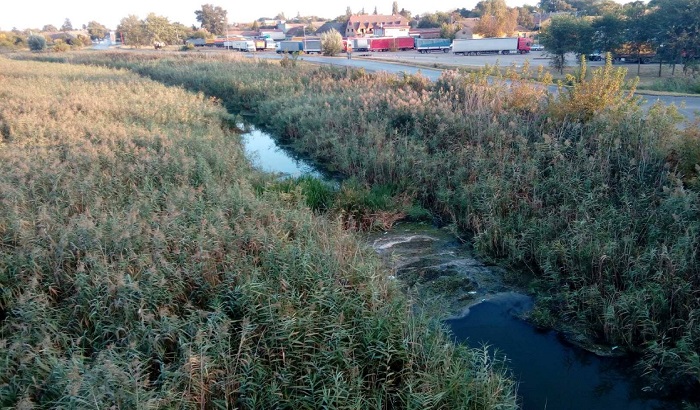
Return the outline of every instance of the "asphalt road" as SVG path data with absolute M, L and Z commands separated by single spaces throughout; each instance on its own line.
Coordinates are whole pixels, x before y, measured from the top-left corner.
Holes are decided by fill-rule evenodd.
M 468 66 L 483 66 L 487 64 L 494 65 L 497 61 L 500 66 L 509 66 L 513 64 L 520 66 L 528 59 L 535 70 L 538 65 L 544 65 L 548 63 L 543 52 L 534 52 L 528 55 L 455 56 L 450 53 L 442 53 L 422 54 L 415 52 L 407 51 L 405 52 L 370 53 L 354 53 L 352 60 L 345 57 L 328 57 L 312 55 L 305 55 L 298 58 L 309 62 L 339 66 L 361 68 L 371 72 L 377 72 L 382 71 L 395 74 L 415 74 L 419 73 L 433 81 L 437 80 L 442 73 L 441 69 L 421 68 L 410 65 L 414 63 L 441 63 L 456 64 Z M 676 106 L 680 114 L 691 121 L 700 118 L 700 97 L 688 96 L 660 96 L 646 95 L 639 93 L 643 100 L 642 106 L 647 109 L 658 101 L 663 104 Z M 277 59 L 282 57 L 274 53 L 258 53 L 249 55 L 252 57 Z M 600 66 L 604 62 L 589 62 L 590 67 Z M 385 60 L 397 60 L 406 61 L 405 65 Z M 551 85 L 550 90 L 556 92 L 557 88 Z

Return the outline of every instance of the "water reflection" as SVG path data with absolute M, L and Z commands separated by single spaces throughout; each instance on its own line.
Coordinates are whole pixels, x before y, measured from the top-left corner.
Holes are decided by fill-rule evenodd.
M 524 410 L 546 409 L 551 410 L 578 410 L 659 409 L 668 408 L 660 402 L 643 398 L 640 387 L 630 383 L 630 378 L 619 369 L 624 367 L 620 359 L 602 358 L 571 345 L 560 339 L 555 332 L 539 330 L 514 316 L 528 308 L 523 295 L 511 294 L 500 295 L 471 307 L 466 317 L 447 321 L 458 341 L 477 347 L 485 343 L 497 350 L 499 356 L 505 356 L 508 365 L 519 384 L 519 392 Z
M 255 167 L 263 171 L 281 174 L 283 176 L 295 177 L 306 175 L 323 178 L 323 175 L 309 162 L 302 159 L 296 158 L 291 150 L 286 150 L 278 146 L 275 140 L 267 133 L 252 127 L 244 127 L 246 133 L 242 135 L 242 142 L 244 146 L 245 153 Z

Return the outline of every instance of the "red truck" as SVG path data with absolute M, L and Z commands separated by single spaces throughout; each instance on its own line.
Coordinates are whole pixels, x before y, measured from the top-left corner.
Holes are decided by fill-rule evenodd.
M 375 38 L 370 38 L 369 51 L 381 51 L 410 50 L 414 49 L 414 37 L 377 37 Z

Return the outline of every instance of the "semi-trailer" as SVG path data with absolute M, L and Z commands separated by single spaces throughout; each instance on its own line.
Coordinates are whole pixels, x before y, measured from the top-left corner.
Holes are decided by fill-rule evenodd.
M 230 41 L 224 41 L 224 47 L 231 49 L 235 51 L 252 52 L 256 52 L 256 43 L 252 40 L 234 40 Z
M 415 38 L 415 48 L 418 52 L 423 53 L 429 53 L 435 51 L 443 52 L 446 53 L 450 51 L 453 42 L 449 39 L 440 38 L 430 39 Z
M 511 54 L 518 53 L 522 54 L 529 53 L 531 43 L 529 38 L 515 37 L 513 38 L 494 38 L 472 39 L 455 39 L 452 44 L 452 50 L 455 55 L 471 55 L 494 54 Z
M 368 38 L 355 38 L 353 39 L 352 40 L 352 50 L 360 52 L 365 51 L 369 51 L 370 46 L 370 42 Z
M 320 54 L 322 51 L 321 40 L 319 39 L 307 39 L 303 41 L 303 49 L 304 53 L 308 54 L 312 54 L 315 53 Z
M 376 37 L 374 38 L 369 38 L 369 47 L 368 51 L 383 51 L 410 50 L 414 48 L 414 41 L 413 37 Z
M 277 42 L 277 46 L 276 51 L 279 54 L 286 53 L 291 54 L 297 52 L 303 52 L 303 41 L 292 41 L 281 41 Z

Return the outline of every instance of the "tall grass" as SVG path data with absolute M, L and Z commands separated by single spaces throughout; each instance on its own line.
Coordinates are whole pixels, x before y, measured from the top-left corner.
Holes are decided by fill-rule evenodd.
M 700 352 L 700 273 L 697 249 L 700 244 L 700 203 L 697 181 L 699 170 L 697 123 L 678 127 L 675 110 L 657 105 L 645 114 L 623 86 L 621 73 L 609 66 L 596 70 L 589 79 L 575 77 L 573 90 L 554 95 L 524 79 L 532 74 L 508 70 L 504 76 L 488 77 L 502 71 L 462 74 L 448 71 L 434 84 L 419 76 L 369 75 L 363 72 L 302 65 L 284 68 L 274 63 L 173 57 L 143 62 L 137 55 L 75 56 L 73 62 L 106 63 L 129 68 L 160 81 L 177 84 L 218 97 L 231 109 L 253 110 L 259 120 L 306 154 L 366 183 L 390 186 L 419 200 L 438 215 L 473 234 L 475 247 L 485 256 L 535 273 L 534 291 L 540 296 L 532 318 L 540 323 L 578 332 L 588 339 L 641 355 L 640 368 L 656 387 L 680 386 L 696 392 L 700 378 L 698 359 Z
M 409 304 L 388 280 L 376 257 L 336 223 L 315 217 L 309 208 L 273 189 L 255 193 L 262 177 L 254 173 L 242 153 L 239 136 L 227 130 L 228 113 L 210 98 L 161 85 L 123 70 L 0 60 L 0 130 L 0 405 L 10 408 L 465 408 L 515 408 L 514 386 L 484 352 L 453 345 L 439 326 L 409 312 Z

